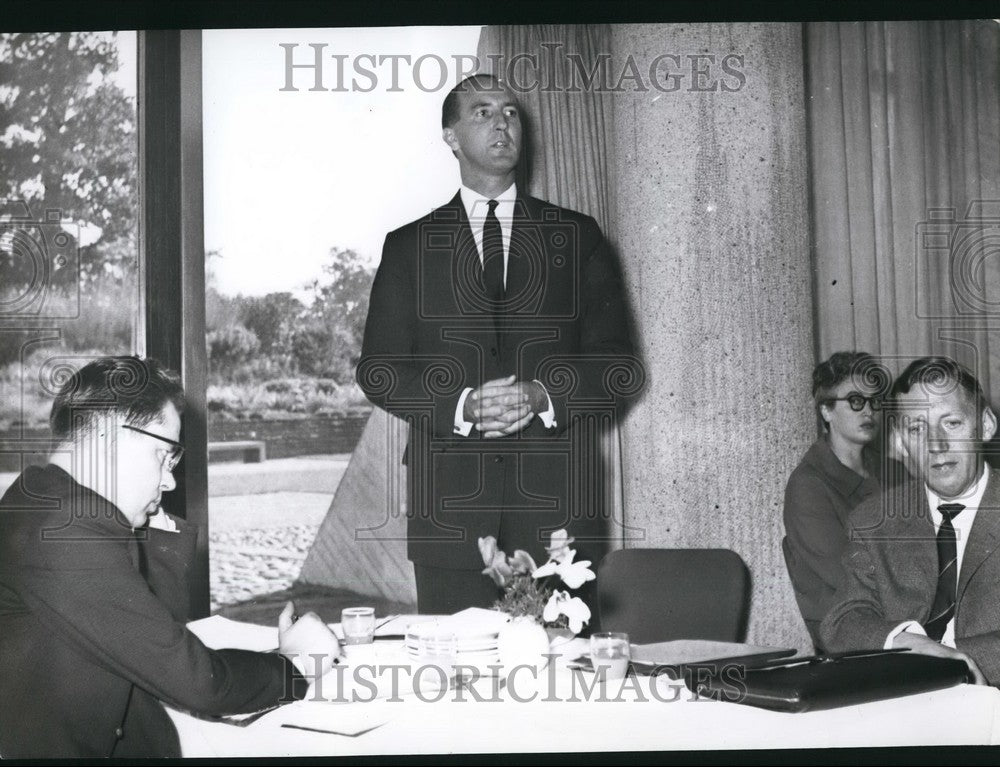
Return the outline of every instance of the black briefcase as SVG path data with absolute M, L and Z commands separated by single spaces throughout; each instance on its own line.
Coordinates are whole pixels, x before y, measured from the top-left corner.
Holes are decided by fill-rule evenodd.
M 750 666 L 709 666 L 689 668 L 684 676 L 687 687 L 701 696 L 785 712 L 815 711 L 893 698 L 945 688 L 974 681 L 968 665 L 962 660 L 936 657 L 899 650 L 886 650 L 786 659 Z

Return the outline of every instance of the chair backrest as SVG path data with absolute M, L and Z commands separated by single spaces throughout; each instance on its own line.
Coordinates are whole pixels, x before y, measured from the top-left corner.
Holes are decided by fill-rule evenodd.
M 598 602 L 601 631 L 626 631 L 634 643 L 646 643 L 679 639 L 701 639 L 738 642 L 744 639 L 749 605 L 750 575 L 745 563 L 735 552 L 727 549 L 626 549 L 608 553 L 601 562 L 597 574 Z

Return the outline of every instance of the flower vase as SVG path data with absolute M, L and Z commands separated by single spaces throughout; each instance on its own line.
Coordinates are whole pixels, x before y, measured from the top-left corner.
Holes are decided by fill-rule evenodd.
M 549 662 L 546 656 L 549 652 L 549 637 L 545 628 L 538 624 L 534 618 L 527 616 L 520 616 L 512 619 L 499 630 L 498 637 L 498 653 L 500 662 L 509 670 L 517 666 L 525 666 L 541 670 Z

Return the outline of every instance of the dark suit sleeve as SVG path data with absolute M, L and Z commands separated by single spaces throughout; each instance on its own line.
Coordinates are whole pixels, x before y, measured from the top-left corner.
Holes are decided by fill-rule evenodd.
M 47 629 L 99 665 L 132 682 L 168 705 L 204 715 L 222 715 L 255 711 L 305 693 L 291 663 L 279 655 L 238 650 L 212 651 L 187 629 L 150 590 L 145 580 L 133 567 L 125 546 L 115 540 L 40 541 L 30 564 L 18 569 L 18 593 L 27 607 Z
M 1000 685 L 1000 630 L 956 639 L 956 649 L 970 656 L 976 663 L 989 683 L 994 686 Z
M 638 361 L 634 358 L 624 288 L 620 270 L 607 242 L 593 218 L 584 216 L 580 229 L 582 265 L 579 285 L 580 303 L 577 330 L 579 334 L 579 352 L 564 359 L 552 358 L 544 361 L 534 373 L 525 377 L 539 380 L 546 389 L 553 404 L 557 426 L 552 432 L 561 433 L 572 425 L 576 416 L 603 406 L 616 407 L 627 396 L 635 396 L 643 386 L 644 374 Z
M 879 573 L 884 566 L 884 559 L 879 550 L 877 540 L 851 540 L 845 549 L 841 563 L 842 571 L 830 610 L 822 621 L 820 631 L 823 647 L 832 652 L 883 648 L 887 637 L 902 621 L 894 618 L 887 618 L 880 592 Z M 865 530 L 872 529 L 881 512 L 881 497 L 876 495 L 863 502 L 850 516 L 849 529 Z
M 455 377 L 463 378 L 466 372 L 444 356 L 416 355 L 418 326 L 421 320 L 417 303 L 416 254 L 417 241 L 411 232 L 397 231 L 389 234 L 384 244 L 382 258 L 374 279 L 365 327 L 361 358 L 356 373 L 357 382 L 370 402 L 394 415 L 408 420 L 423 430 L 429 430 L 437 437 L 453 436 L 455 412 L 463 387 L 476 387 L 480 382 L 455 381 Z M 447 394 L 440 394 L 442 380 Z
M 829 489 L 819 477 L 799 471 L 792 474 L 786 488 L 783 513 L 786 534 L 787 562 L 790 577 L 796 590 L 805 598 L 799 602 L 804 617 L 808 621 L 820 621 L 836 589 L 840 576 L 840 562 L 844 546 L 844 532 L 829 494 Z

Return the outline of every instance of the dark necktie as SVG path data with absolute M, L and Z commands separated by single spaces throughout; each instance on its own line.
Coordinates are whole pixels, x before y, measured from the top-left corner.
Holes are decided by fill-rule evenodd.
M 936 641 L 941 641 L 948 624 L 954 616 L 957 593 L 957 552 L 956 535 L 952 520 L 966 507 L 961 504 L 940 504 L 938 509 L 943 518 L 937 534 L 937 544 L 939 571 L 937 588 L 929 619 L 925 626 L 928 636 Z
M 498 303 L 504 299 L 504 282 L 503 278 L 504 260 L 503 240 L 500 224 L 495 212 L 498 202 L 494 200 L 488 200 L 489 209 L 484 223 L 483 234 L 483 268 L 484 290 L 489 299 Z

